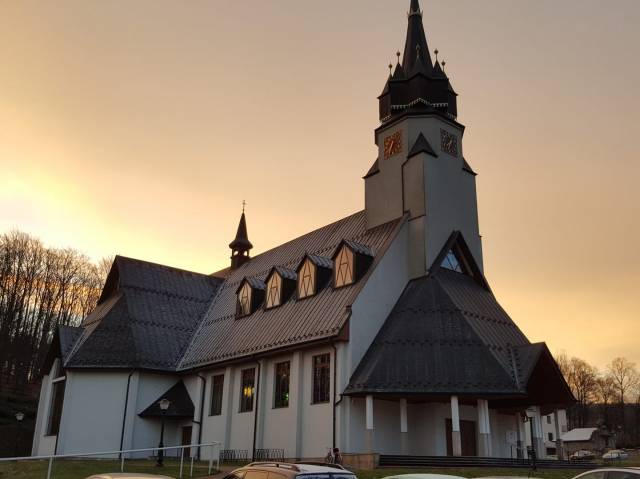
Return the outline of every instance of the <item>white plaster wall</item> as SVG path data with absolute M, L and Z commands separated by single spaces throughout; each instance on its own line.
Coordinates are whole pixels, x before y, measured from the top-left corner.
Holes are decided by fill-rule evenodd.
M 113 372 L 93 372 L 67 371 L 65 395 L 57 449 L 57 454 L 68 454 L 107 451 L 115 451 L 119 449 L 122 426 L 122 420 L 125 398 L 127 373 Z
M 250 456 L 253 444 L 253 438 L 255 407 L 255 399 L 253 410 L 249 412 L 240 412 L 241 376 L 241 370 L 252 368 L 257 368 L 257 362 L 250 363 L 240 364 L 234 368 L 232 373 L 234 377 L 232 390 L 230 391 L 231 395 L 231 401 L 230 414 L 231 426 L 228 441 L 228 449 L 243 449 L 248 451 Z
M 133 418 L 133 432 L 131 444 L 131 448 L 136 449 L 152 448 L 157 446 L 159 442 L 161 424 L 160 420 L 153 418 L 142 418 L 138 415 L 148 407 L 177 382 L 180 378 L 176 376 L 169 376 L 142 372 L 138 374 L 136 402 L 130 402 L 129 406 L 134 413 Z M 168 420 L 165 423 L 164 446 L 173 446 L 181 444 L 181 431 L 176 421 Z M 167 455 L 176 455 L 175 451 L 170 451 Z M 144 453 L 143 456 L 148 456 L 152 453 Z M 122 418 L 122 413 L 118 416 Z
M 35 428 L 32 449 L 32 455 L 51 455 L 55 453 L 56 440 L 56 436 L 52 436 L 46 435 L 51 404 L 52 373 L 57 367 L 57 359 L 48 374 L 44 376 L 42 380 Z
M 226 432 L 228 415 L 230 410 L 228 402 L 230 383 L 231 368 L 227 368 L 230 370 L 220 369 L 211 370 L 201 374 L 206 377 L 204 408 L 202 423 L 202 443 L 209 443 L 217 441 L 222 443 L 221 449 L 227 449 L 227 443 Z M 222 408 L 220 415 L 210 415 L 211 409 L 211 391 L 213 376 L 224 374 Z M 211 452 L 207 449 L 202 450 L 202 457 L 208 459 Z
M 396 237 L 388 248 L 384 256 L 379 262 L 353 304 L 350 322 L 347 367 L 346 376 L 340 375 L 341 384 L 338 385 L 340 392 L 347 386 L 344 378 L 350 378 L 356 368 L 395 305 L 406 285 L 409 279 L 408 257 L 407 253 L 408 239 L 408 226 L 406 222 L 401 228 Z
M 331 402 L 318 404 L 312 404 L 312 360 L 313 356 L 326 353 L 330 353 L 332 357 L 330 371 L 330 397 L 334 394 L 333 383 L 333 352 L 331 346 L 304 351 L 302 363 L 304 368 L 301 400 L 301 429 L 302 433 L 300 450 L 301 458 L 321 458 L 326 455 L 327 447 L 331 447 L 333 438 L 332 412 L 333 406 Z

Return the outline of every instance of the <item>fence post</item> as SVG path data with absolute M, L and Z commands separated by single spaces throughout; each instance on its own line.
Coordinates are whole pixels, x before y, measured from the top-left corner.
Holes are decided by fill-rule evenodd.
M 122 474 L 124 471 L 125 454 L 123 453 L 121 453 L 121 465 L 120 470 Z
M 208 468 L 208 474 L 210 477 L 212 468 L 213 460 L 213 443 L 211 446 L 211 451 L 209 459 Z
M 219 444 L 217 445 L 218 449 L 218 453 L 216 463 L 216 469 L 219 473 L 220 469 L 220 466 L 221 444 Z M 212 452 L 212 456 L 214 452 L 215 445 L 213 445 L 211 446 Z
M 51 477 L 52 470 L 53 456 L 49 458 L 49 461 L 47 475 L 47 479 L 50 479 Z
M 181 479 L 183 476 L 183 469 L 184 451 L 184 447 L 182 447 L 181 450 L 180 463 L 179 478 Z
M 190 477 L 193 477 L 194 458 L 194 457 L 195 456 L 191 455 L 190 472 Z

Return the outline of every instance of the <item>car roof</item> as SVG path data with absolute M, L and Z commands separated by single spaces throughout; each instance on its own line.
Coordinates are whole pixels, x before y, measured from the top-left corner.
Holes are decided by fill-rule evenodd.
M 574 479 L 584 476 L 591 473 L 598 472 L 609 472 L 614 471 L 631 472 L 635 474 L 640 474 L 640 467 L 604 467 L 602 468 L 594 469 L 583 473 L 578 475 Z
M 138 474 L 130 473 L 103 473 L 103 474 L 90 475 L 87 479 L 150 479 L 174 479 L 170 477 L 163 475 Z
M 275 469 L 282 473 L 285 472 L 289 472 L 293 474 L 317 474 L 321 473 L 326 474 L 354 474 L 338 465 L 322 465 L 318 464 L 296 463 L 296 464 L 281 462 L 253 462 L 241 468 L 242 470 L 253 469 Z
M 388 476 L 382 479 L 397 479 L 395 478 L 402 479 L 466 479 L 459 476 L 448 475 L 438 474 L 430 474 L 427 473 L 423 474 L 403 474 Z

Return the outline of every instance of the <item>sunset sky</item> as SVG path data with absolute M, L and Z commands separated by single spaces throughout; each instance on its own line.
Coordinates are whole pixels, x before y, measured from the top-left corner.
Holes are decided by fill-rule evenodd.
M 372 130 L 378 126 L 377 101 L 396 51 L 403 48 L 409 0 L 163 0 L 57 1 L 0 0 L 0 234 L 16 227 L 39 237 L 49 246 L 72 246 L 94 259 L 119 254 L 207 273 L 226 267 L 242 204 L 246 199 L 249 234 L 255 254 L 364 208 L 364 175 L 376 156 Z M 458 95 L 459 121 L 467 127 L 464 140 L 465 157 L 477 172 L 480 221 L 487 277 L 498 299 L 532 341 L 546 341 L 553 352 L 565 351 L 603 367 L 615 356 L 624 355 L 640 364 L 640 94 L 640 2 L 636 0 L 421 0 L 430 49 L 438 48 Z

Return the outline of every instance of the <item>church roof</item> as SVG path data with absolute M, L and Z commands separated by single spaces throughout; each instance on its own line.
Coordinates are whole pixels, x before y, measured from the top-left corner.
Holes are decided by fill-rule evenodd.
M 252 315 L 236 318 L 236 292 L 242 281 L 264 288 L 264 280 L 274 267 L 287 278 L 295 278 L 295 269 L 305 256 L 320 266 L 332 268 L 331 256 L 342 242 L 376 257 L 368 271 L 372 270 L 396 234 L 402 218 L 367 231 L 364 210 L 261 254 L 234 270 L 226 270 L 224 278 L 196 273 L 120 256 L 116 257 L 97 307 L 88 315 L 78 330 L 59 332 L 69 350 L 64 362 L 66 368 L 136 368 L 165 371 L 177 371 L 242 357 L 279 348 L 328 339 L 339 335 L 349 316 L 348 309 L 366 281 L 366 277 L 349 287 L 334 290 L 329 284 L 313 296 L 302 300 L 290 299 L 279 307 L 267 310 L 259 308 Z
M 277 308 L 267 310 L 260 308 L 251 315 L 236 319 L 236 291 L 241 281 L 247 276 L 264 281 L 274 266 L 279 266 L 294 270 L 305 256 L 311 258 L 323 266 L 333 267 L 329 259 L 343 240 L 350 240 L 366 247 L 376 255 L 368 273 L 373 270 L 396 234 L 401 219 L 367 230 L 365 222 L 365 212 L 361 211 L 344 219 L 323 227 L 257 256 L 230 273 L 218 291 L 179 366 L 180 369 L 189 369 L 214 363 L 232 360 L 268 351 L 332 338 L 339 335 L 349 316 L 349 309 L 366 281 L 367 275 L 350 287 L 336 289 L 329 286 L 323 288 L 314 296 L 299 300 L 292 298 Z
M 544 343 L 532 344 L 498 303 L 459 232 L 454 231 L 426 276 L 414 280 L 409 283 L 352 376 L 344 393 L 348 395 L 368 394 L 418 396 L 443 395 L 490 395 L 516 398 L 531 395 L 531 389 L 542 390 L 543 386 L 530 388 L 544 377 L 548 384 L 558 384 L 549 395 L 536 404 L 571 404 L 573 398 Z M 444 259 L 453 253 L 463 265 L 458 272 L 445 268 Z
M 249 240 L 247 230 L 245 213 L 243 211 L 240 219 L 235 239 L 229 244 L 229 248 L 236 250 L 249 250 L 253 248 L 252 244 Z
M 108 277 L 100 301 L 95 310 L 86 317 L 72 351 L 65 361 L 65 367 L 78 368 L 108 367 L 113 368 L 137 368 L 157 370 L 174 370 L 206 309 L 223 280 L 218 278 L 124 257 L 117 256 Z

